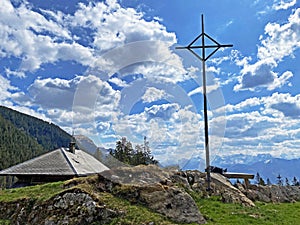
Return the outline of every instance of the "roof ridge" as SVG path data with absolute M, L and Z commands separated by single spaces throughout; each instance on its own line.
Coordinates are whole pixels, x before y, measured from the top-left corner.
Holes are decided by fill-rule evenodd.
M 64 148 L 60 148 L 60 149 L 68 164 L 74 173 L 75 175 L 79 175 L 79 174 L 76 170 L 75 168 L 70 161 L 69 157 L 66 155 Z

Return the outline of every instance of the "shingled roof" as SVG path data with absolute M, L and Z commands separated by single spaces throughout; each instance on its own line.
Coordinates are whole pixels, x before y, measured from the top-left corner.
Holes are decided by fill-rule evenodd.
M 75 153 L 70 152 L 68 148 L 60 148 L 42 155 L 33 159 L 24 162 L 1 171 L 0 172 L 0 176 L 5 176 L 9 175 L 16 176 L 31 175 L 70 176 L 85 176 L 93 174 L 99 173 L 105 170 L 109 170 L 110 169 L 95 158 L 87 153 L 81 150 L 76 150 Z

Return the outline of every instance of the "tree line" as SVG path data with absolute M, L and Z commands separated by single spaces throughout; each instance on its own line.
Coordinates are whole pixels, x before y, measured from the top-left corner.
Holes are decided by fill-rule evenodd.
M 146 137 L 144 137 L 144 143 L 139 145 L 138 143 L 134 148 L 131 142 L 126 139 L 126 137 L 123 137 L 122 139 L 116 142 L 116 148 L 110 150 L 110 155 L 117 159 L 118 160 L 126 164 L 134 166 L 139 165 L 159 164 L 157 163 L 159 162 L 153 158 L 155 157 L 153 157 Z
M 280 186 L 296 186 L 300 186 L 300 181 L 294 176 L 292 180 L 291 181 L 287 178 L 283 179 L 280 174 L 276 177 L 277 179 L 276 184 Z M 268 177 L 265 182 L 263 178 L 262 178 L 258 172 L 257 173 L 255 178 L 256 180 L 256 184 L 263 185 L 263 186 L 268 185 L 273 185 Z

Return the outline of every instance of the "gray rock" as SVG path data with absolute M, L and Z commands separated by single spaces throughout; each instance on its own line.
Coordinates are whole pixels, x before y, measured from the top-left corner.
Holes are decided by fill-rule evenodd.
M 243 191 L 247 196 L 250 199 L 254 201 L 271 202 L 277 203 L 282 202 L 290 202 L 299 201 L 300 199 L 300 188 L 297 186 L 287 186 L 269 185 L 265 186 L 259 185 L 250 185 L 248 189 Z
M 107 191 L 110 191 L 119 196 L 127 199 L 133 203 L 140 203 L 178 223 L 195 223 L 202 224 L 206 222 L 204 218 L 201 214 L 195 202 L 189 194 L 183 189 L 176 186 L 175 184 L 179 182 L 183 184 L 186 188 L 190 188 L 190 187 L 186 179 L 181 177 L 177 171 L 171 170 L 164 170 L 156 166 L 138 166 L 134 167 L 125 167 L 103 172 L 99 175 L 99 182 L 102 183 L 101 188 L 108 187 Z

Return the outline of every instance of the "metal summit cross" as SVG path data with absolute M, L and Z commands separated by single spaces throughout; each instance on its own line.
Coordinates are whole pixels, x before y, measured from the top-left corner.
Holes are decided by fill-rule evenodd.
M 202 61 L 203 83 L 203 88 L 204 110 L 204 121 L 205 143 L 206 163 L 207 185 L 207 190 L 209 191 L 211 190 L 210 181 L 211 183 L 211 178 L 210 174 L 211 170 L 210 163 L 209 142 L 208 127 L 207 104 L 206 85 L 206 79 L 205 62 L 215 53 L 221 48 L 226 47 L 233 47 L 233 45 L 231 44 L 222 45 L 220 44 L 204 32 L 204 24 L 203 13 L 201 16 L 202 26 L 202 30 L 201 34 L 194 39 L 188 46 L 184 47 L 176 47 L 176 49 L 186 49 L 188 50 L 199 59 Z M 214 44 L 210 45 L 205 45 L 205 38 L 207 38 Z M 206 49 L 214 49 L 211 53 L 206 56 Z M 202 49 L 202 54 L 200 55 L 194 51 L 198 49 Z M 196 45 L 196 43 L 201 37 L 201 45 Z

